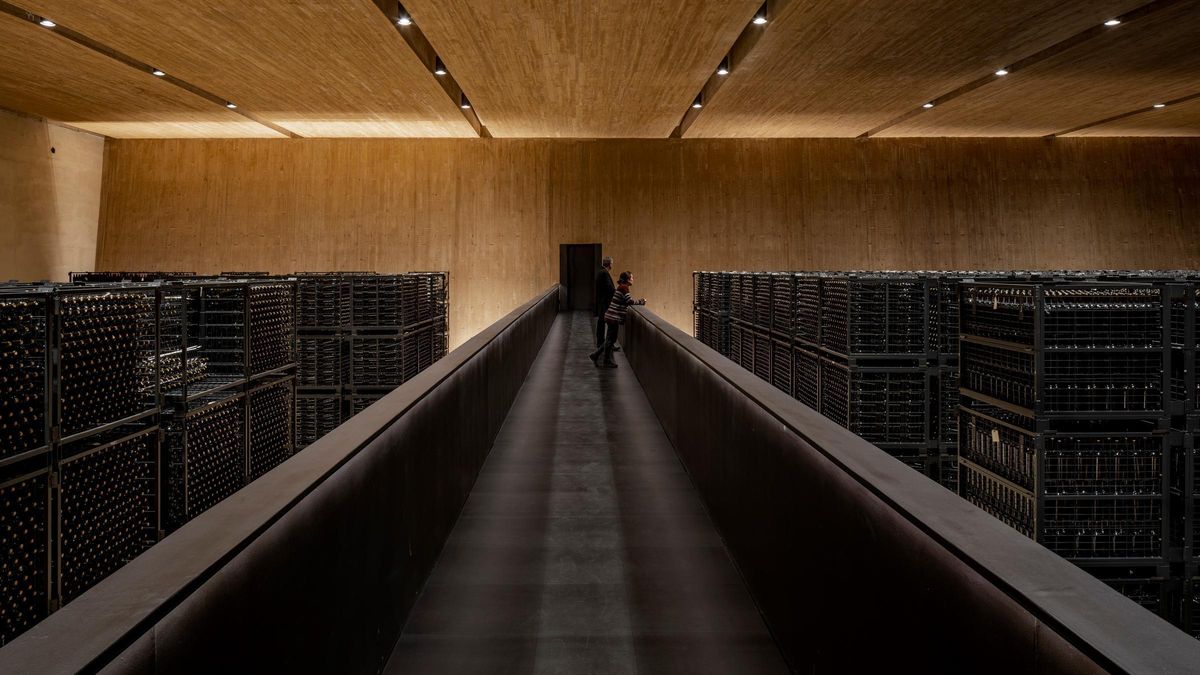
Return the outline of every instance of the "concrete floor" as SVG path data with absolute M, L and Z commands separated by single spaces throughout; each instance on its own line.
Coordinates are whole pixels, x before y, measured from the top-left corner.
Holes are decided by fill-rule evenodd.
M 387 665 L 386 673 L 730 673 L 787 672 L 777 649 L 628 363 L 618 354 L 619 370 L 596 369 L 588 359 L 594 326 L 589 315 L 560 313 L 499 435 L 479 478 Z

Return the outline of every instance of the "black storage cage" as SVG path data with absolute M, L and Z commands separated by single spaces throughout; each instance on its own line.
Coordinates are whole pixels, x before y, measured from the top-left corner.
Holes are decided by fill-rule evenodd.
M 245 391 L 228 392 L 194 401 L 192 406 L 164 422 L 167 458 L 164 471 L 166 491 L 165 526 L 168 531 L 175 529 L 243 487 L 247 479 L 247 436 Z
M 146 425 L 141 428 L 119 429 L 89 437 L 82 441 L 62 446 L 57 470 L 55 565 L 56 599 L 63 604 L 70 601 L 156 543 L 160 537 L 160 433 L 158 425 Z

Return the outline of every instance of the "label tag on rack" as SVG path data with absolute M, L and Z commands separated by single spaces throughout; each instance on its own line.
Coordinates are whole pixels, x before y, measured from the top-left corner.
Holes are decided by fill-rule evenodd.
M 998 444 L 1000 443 L 1000 437 L 999 430 L 995 428 L 991 430 L 991 439 L 993 443 Z

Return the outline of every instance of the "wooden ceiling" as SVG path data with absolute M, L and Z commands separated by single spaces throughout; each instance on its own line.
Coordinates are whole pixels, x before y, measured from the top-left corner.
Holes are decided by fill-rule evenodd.
M 1200 2 L 1187 0 L 1129 24 L 1108 29 L 1103 35 L 950 101 L 883 132 L 885 136 L 1045 136 L 1072 129 L 1131 110 L 1147 108 L 1153 104 L 1200 92 L 1200 35 Z
M 678 126 L 685 137 L 1034 136 L 1200 136 L 1200 0 L 771 0 L 767 25 L 749 24 L 762 0 L 407 0 L 405 7 L 492 135 L 504 137 L 667 137 Z M 432 71 L 432 52 L 414 45 L 411 29 L 395 26 L 396 0 L 17 0 L 0 2 L 0 108 L 35 114 L 112 137 L 471 137 L 479 134 L 459 108 L 456 87 L 443 87 Z M 731 73 L 712 86 L 714 68 L 736 43 L 740 51 Z M 703 107 L 682 120 L 700 90 L 709 92 Z M 42 15 L 60 24 L 50 31 L 34 23 Z M 1022 65 L 1004 78 L 991 73 L 1011 64 Z M 1100 30 L 1105 19 L 1127 17 L 1123 24 Z M 170 77 L 154 78 L 147 66 L 163 69 Z
M 473 130 L 381 11 L 369 0 L 191 0 L 183 3 L 149 0 L 24 0 L 21 6 L 183 80 L 224 97 L 247 111 L 301 136 L 475 136 Z
M 666 137 L 671 133 L 705 81 L 761 4 L 761 0 L 727 0 L 719 3 L 688 0 L 484 0 L 406 0 L 405 5 L 472 100 L 494 137 Z
M 145 73 L 141 73 L 26 21 L 0 13 L 0 44 L 5 45 L 0 63 L 0 107 L 38 115 L 103 135 L 118 137 L 158 138 L 163 137 L 281 137 L 277 132 Z
M 1078 131 L 1067 135 L 1074 136 L 1147 136 L 1152 137 L 1175 136 L 1200 136 L 1200 99 L 1193 99 L 1162 109 L 1151 109 L 1120 119 Z
M 791 136 L 856 137 L 919 106 L 924 102 L 1136 6 L 1145 0 L 972 0 L 907 0 L 882 4 L 876 0 L 841 0 L 830 2 L 792 1 L 782 15 L 775 17 L 758 45 L 744 62 L 736 64 L 726 84 L 689 130 L 686 137 Z

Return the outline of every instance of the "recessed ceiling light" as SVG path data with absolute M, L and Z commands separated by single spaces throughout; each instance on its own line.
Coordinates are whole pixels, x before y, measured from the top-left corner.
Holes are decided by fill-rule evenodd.
M 236 109 L 237 105 L 231 102 L 229 102 L 224 105 L 229 109 Z
M 754 17 L 752 23 L 756 25 L 763 25 L 768 23 L 767 3 L 764 3 Z
M 464 110 L 471 109 L 471 105 L 465 94 L 460 95 L 460 108 Z
M 445 76 L 448 72 L 440 58 L 435 56 L 434 73 L 439 76 Z
M 42 18 L 38 23 L 42 26 L 48 28 L 54 28 L 58 25 L 56 23 L 48 19 Z
M 412 21 L 410 17 L 406 15 L 397 18 L 397 24 L 401 26 L 408 26 L 412 25 Z
M 716 74 L 722 76 L 728 75 L 730 71 L 729 61 L 729 57 L 727 55 L 721 62 L 717 69 Z
M 165 76 L 165 72 L 161 70 L 157 69 L 155 69 L 151 71 L 153 76 L 159 77 L 163 77 Z
M 1166 104 L 1162 103 L 1155 103 L 1157 104 L 1153 104 L 1153 108 L 1162 108 L 1166 107 Z
M 1004 76 L 1010 73 L 1007 69 L 1002 68 L 996 71 L 995 70 L 995 75 L 1000 76 Z
M 413 24 L 411 17 L 404 7 L 398 3 L 397 6 L 397 16 L 396 21 L 399 26 L 409 26 Z
M 1120 19 L 1111 19 L 1103 23 L 1104 25 L 1110 27 L 1118 25 L 1122 23 Z
M 930 102 L 923 104 L 923 108 L 927 109 L 932 108 L 934 107 L 934 103 Z
M 703 94 L 697 96 L 693 103 L 691 107 L 694 109 L 701 109 L 703 106 Z

